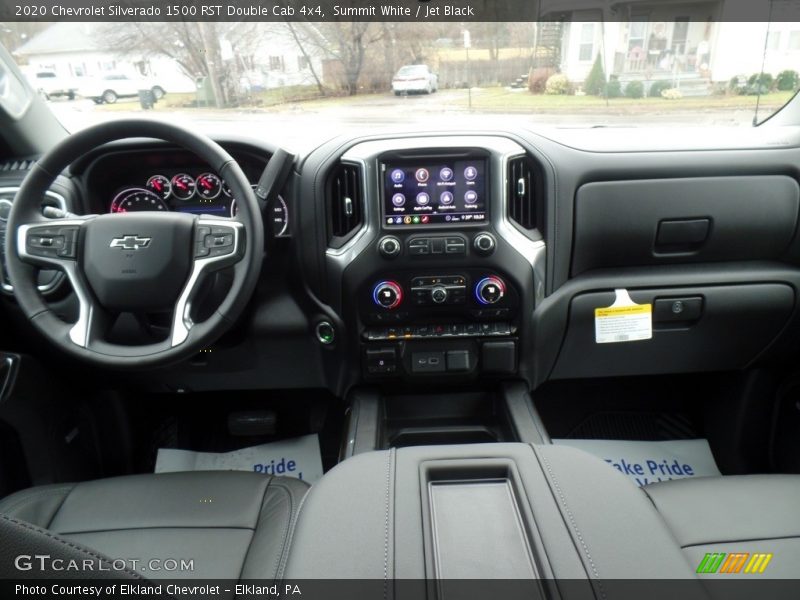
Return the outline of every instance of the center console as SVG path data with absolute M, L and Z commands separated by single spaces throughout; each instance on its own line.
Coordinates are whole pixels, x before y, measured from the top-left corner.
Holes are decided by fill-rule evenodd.
M 595 457 L 565 446 L 502 443 L 416 447 L 365 453 L 346 459 L 309 491 L 296 527 L 284 576 L 289 580 L 310 574 L 323 579 L 364 579 L 385 582 L 383 597 L 476 598 L 675 598 L 675 586 L 663 586 L 664 579 L 682 579 L 680 598 L 707 598 L 706 593 L 672 534 L 648 498 L 625 477 Z M 427 595 L 405 586 L 412 582 L 431 585 Z M 625 581 L 658 582 L 633 590 Z
M 364 142 L 351 148 L 341 157 L 341 163 L 358 168 L 363 173 L 365 216 L 363 229 L 341 248 L 327 250 L 334 272 L 341 271 L 342 309 L 348 320 L 356 324 L 361 379 L 370 382 L 401 380 L 412 383 L 465 380 L 486 376 L 507 377 L 517 373 L 524 339 L 520 339 L 536 303 L 537 285 L 543 286 L 544 242 L 537 232 L 524 231 L 509 219 L 509 160 L 524 154 L 524 149 L 510 139 L 491 136 L 452 136 Z

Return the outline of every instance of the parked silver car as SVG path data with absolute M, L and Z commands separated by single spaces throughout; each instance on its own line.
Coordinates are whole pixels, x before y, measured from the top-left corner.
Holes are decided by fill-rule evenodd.
M 423 93 L 430 94 L 438 91 L 438 76 L 429 69 L 428 65 L 407 65 L 400 68 L 392 80 L 392 87 L 394 94 L 399 96 L 404 93 Z

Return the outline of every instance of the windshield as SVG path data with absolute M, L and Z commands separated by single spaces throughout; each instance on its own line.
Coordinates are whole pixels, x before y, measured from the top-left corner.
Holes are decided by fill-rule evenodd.
M 178 121 L 208 125 L 207 129 L 252 133 L 260 130 L 296 139 L 310 132 L 335 135 L 357 127 L 434 128 L 451 121 L 486 124 L 496 122 L 565 127 L 713 126 L 750 127 L 765 120 L 792 99 L 800 84 L 800 23 L 791 21 L 747 22 L 717 20 L 722 2 L 682 3 L 660 13 L 658 2 L 625 20 L 598 18 L 622 14 L 558 13 L 558 19 L 518 22 L 428 22 L 289 20 L 278 22 L 171 22 L 49 22 L 32 19 L 0 23 L 0 37 L 33 88 L 71 132 L 104 120 L 147 114 Z

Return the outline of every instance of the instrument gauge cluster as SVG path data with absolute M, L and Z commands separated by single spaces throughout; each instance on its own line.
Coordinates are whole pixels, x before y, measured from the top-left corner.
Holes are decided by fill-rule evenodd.
M 188 160 L 179 154 L 164 154 L 157 157 L 146 155 L 121 155 L 102 159 L 90 173 L 90 187 L 93 187 L 103 211 L 114 213 L 124 213 L 145 211 L 164 212 L 178 212 L 222 218 L 236 218 L 239 205 L 226 181 L 217 173 L 199 163 Z M 289 209 L 283 196 L 275 196 L 261 208 L 267 234 L 274 238 L 290 238 Z M 253 181 L 263 169 L 263 164 L 247 162 L 246 157 L 241 163 L 249 179 Z M 137 166 L 137 159 L 142 163 Z
M 133 180 L 132 184 L 117 189 L 107 207 L 108 212 L 121 213 L 140 211 L 168 211 L 210 215 L 221 217 L 235 217 L 238 211 L 237 201 L 226 182 L 215 173 L 208 171 L 199 171 L 195 173 L 187 169 L 176 172 L 155 173 Z M 287 203 L 279 196 L 264 209 L 265 224 L 274 237 L 289 237 L 289 219 Z

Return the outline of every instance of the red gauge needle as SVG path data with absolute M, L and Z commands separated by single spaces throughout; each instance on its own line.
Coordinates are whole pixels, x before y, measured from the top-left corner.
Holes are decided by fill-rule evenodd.
M 185 183 L 179 181 L 175 184 L 181 189 L 186 189 L 187 187 Z
M 162 190 L 162 186 L 160 182 L 160 181 L 157 180 L 153 182 L 153 184 L 157 191 L 159 192 Z
M 211 184 L 205 179 L 204 178 L 201 182 L 202 185 L 207 189 L 211 189 Z

